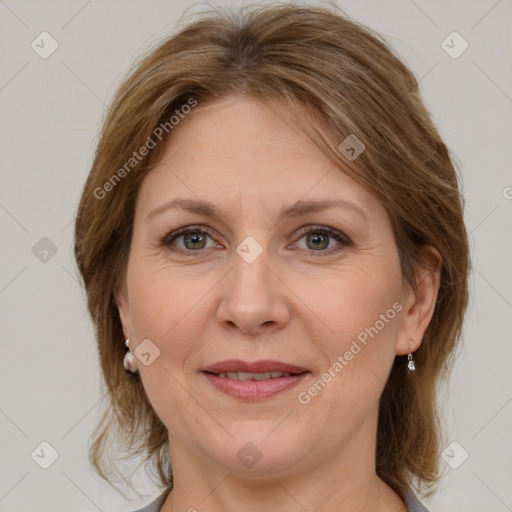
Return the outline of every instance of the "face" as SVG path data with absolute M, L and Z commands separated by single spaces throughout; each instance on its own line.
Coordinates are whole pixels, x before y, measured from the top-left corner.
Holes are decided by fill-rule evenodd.
M 309 139 L 295 131 L 268 106 L 252 98 L 241 96 L 197 108 L 175 129 L 159 165 L 149 172 L 139 189 L 125 287 L 118 300 L 123 329 L 133 352 L 146 339 L 146 362 L 137 361 L 142 382 L 155 411 L 169 430 L 172 461 L 196 460 L 210 466 L 253 475 L 305 469 L 333 457 L 357 453 L 373 444 L 379 399 L 396 353 L 408 353 L 411 332 L 407 317 L 411 304 L 409 295 L 405 295 L 397 251 L 388 214 L 377 198 L 331 163 Z M 241 373 L 217 376 L 223 370 Z

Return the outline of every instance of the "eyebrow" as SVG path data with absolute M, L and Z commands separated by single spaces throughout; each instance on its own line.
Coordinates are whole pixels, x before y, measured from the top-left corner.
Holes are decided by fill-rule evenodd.
M 339 199 L 329 199 L 331 200 L 311 201 L 300 200 L 284 209 L 280 214 L 277 223 L 287 217 L 291 218 L 335 208 L 341 208 L 348 209 L 356 213 L 366 221 L 370 221 L 370 217 L 366 210 L 351 201 Z M 147 222 L 162 213 L 174 209 L 182 209 L 192 213 L 217 219 L 222 221 L 223 217 L 221 209 L 212 203 L 206 201 L 180 198 L 176 198 L 165 203 L 152 210 L 146 217 Z

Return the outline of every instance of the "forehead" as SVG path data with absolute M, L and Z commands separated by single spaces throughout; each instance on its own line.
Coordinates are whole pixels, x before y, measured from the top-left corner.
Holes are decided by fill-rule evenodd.
M 271 163 L 274 169 L 279 160 L 306 160 L 317 164 L 327 159 L 316 145 L 303 134 L 299 132 L 293 121 L 293 115 L 280 105 L 276 103 L 265 102 L 249 96 L 237 95 L 203 105 L 199 104 L 182 122 L 172 134 L 169 139 L 165 156 L 174 162 L 183 158 L 190 160 L 195 158 L 205 162 L 218 162 L 231 165 L 242 164 L 242 168 L 252 161 L 254 164 Z
M 287 116 L 285 111 L 249 96 L 236 96 L 212 103 L 200 104 L 175 127 L 156 167 L 147 174 L 142 183 L 137 201 L 145 215 L 151 209 L 173 197 L 187 197 L 195 199 L 206 199 L 226 205 L 234 200 L 239 204 L 266 203 L 282 204 L 284 200 L 287 204 L 300 200 L 349 199 L 368 209 L 372 207 L 372 195 L 335 165 L 310 139 L 290 122 L 293 116 Z

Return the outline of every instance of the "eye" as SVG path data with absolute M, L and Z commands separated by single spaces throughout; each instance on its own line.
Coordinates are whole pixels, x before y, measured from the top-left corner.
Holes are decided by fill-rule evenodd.
M 305 238 L 306 244 L 305 250 L 308 250 L 312 252 L 325 253 L 329 254 L 340 250 L 345 247 L 350 246 L 351 242 L 349 238 L 340 232 L 324 226 L 313 226 L 300 231 L 301 239 Z M 333 239 L 339 243 L 332 248 L 331 239 Z
M 202 227 L 196 226 L 189 226 L 180 229 L 165 236 L 161 243 L 161 245 L 169 248 L 177 252 L 186 253 L 192 255 L 197 254 L 203 250 L 218 247 L 220 246 L 214 242 L 213 245 L 207 246 L 208 238 L 211 238 L 208 230 Z M 177 247 L 172 244 L 178 244 L 178 247 Z
M 171 233 L 165 236 L 161 241 L 161 245 L 179 253 L 190 255 L 198 255 L 206 249 L 218 248 L 222 247 L 214 242 L 212 236 L 207 228 L 200 226 L 187 226 Z M 310 252 L 323 253 L 330 254 L 351 245 L 350 239 L 342 233 L 333 229 L 323 226 L 315 226 L 302 229 L 299 233 L 301 241 L 304 237 L 306 241 L 306 250 Z M 331 239 L 335 240 L 338 243 L 332 248 Z M 208 237 L 213 241 L 208 247 Z

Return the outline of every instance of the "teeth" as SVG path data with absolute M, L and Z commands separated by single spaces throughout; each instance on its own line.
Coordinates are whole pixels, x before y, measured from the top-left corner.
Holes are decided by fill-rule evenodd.
M 221 372 L 217 375 L 220 377 L 243 381 L 258 380 L 265 380 L 282 377 L 289 377 L 292 375 L 291 373 L 275 372 L 257 373 L 241 372 Z

